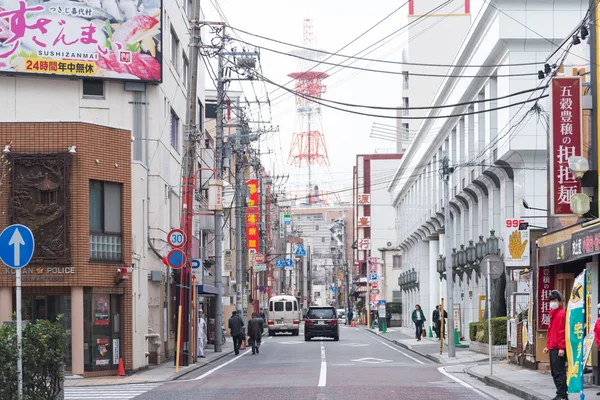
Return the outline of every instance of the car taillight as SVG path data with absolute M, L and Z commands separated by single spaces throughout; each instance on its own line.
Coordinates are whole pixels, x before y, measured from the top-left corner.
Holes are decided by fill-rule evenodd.
M 295 325 L 299 325 L 300 321 L 298 320 L 294 320 L 293 324 Z
M 268 325 L 274 325 L 274 321 L 272 320 L 268 320 Z
M 338 322 L 337 319 L 334 319 L 330 321 L 329 324 L 330 325 L 337 325 Z
M 309 319 L 305 319 L 305 325 L 314 325 L 313 321 L 312 321 Z

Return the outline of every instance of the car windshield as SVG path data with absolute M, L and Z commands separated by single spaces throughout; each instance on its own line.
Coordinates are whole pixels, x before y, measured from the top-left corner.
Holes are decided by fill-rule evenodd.
M 324 308 L 320 309 L 317 308 L 313 309 L 309 309 L 307 317 L 310 319 L 331 319 L 335 318 L 335 313 L 333 309 Z

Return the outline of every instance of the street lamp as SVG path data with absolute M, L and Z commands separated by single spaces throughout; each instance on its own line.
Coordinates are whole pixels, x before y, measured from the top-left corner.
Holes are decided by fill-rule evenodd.
M 453 247 L 452 252 L 452 268 L 455 270 L 458 264 L 458 255 L 455 247 L 454 249 Z
M 584 193 L 576 193 L 571 196 L 570 203 L 570 210 L 580 218 L 590 211 L 590 199 L 588 195 Z
M 576 179 L 578 180 L 582 179 L 585 174 L 589 169 L 589 164 L 588 160 L 584 157 L 580 156 L 572 156 L 568 158 L 568 163 L 569 167 L 573 172 Z
M 484 240 L 483 239 L 483 235 L 481 235 L 480 234 L 478 243 L 476 245 L 476 260 L 480 262 L 486 255 L 487 246 Z
M 499 251 L 499 240 L 495 235 L 495 230 L 492 229 L 490 232 L 490 236 L 487 240 L 487 249 L 488 255 L 497 255 Z
M 471 279 L 472 277 L 472 273 L 474 269 L 477 262 L 476 253 L 476 248 L 473 243 L 473 240 L 469 240 L 469 245 L 466 250 L 467 258 L 467 263 L 468 267 L 466 269 L 468 273 L 468 278 Z
M 464 245 L 465 244 L 461 244 L 460 246 L 460 250 L 458 252 L 458 266 L 461 267 L 465 266 L 467 261 L 466 252 Z

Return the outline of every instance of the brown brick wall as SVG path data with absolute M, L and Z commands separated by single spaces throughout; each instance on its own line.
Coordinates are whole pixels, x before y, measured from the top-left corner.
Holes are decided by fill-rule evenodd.
M 32 154 L 65 153 L 69 146 L 76 145 L 77 151 L 72 158 L 70 182 L 71 208 L 70 230 L 71 246 L 71 266 L 75 268 L 75 273 L 67 275 L 49 275 L 35 272 L 36 281 L 23 280 L 24 292 L 37 293 L 41 287 L 62 287 L 79 286 L 94 288 L 100 292 L 123 293 L 122 355 L 126 369 L 132 369 L 132 297 L 131 280 L 127 280 L 119 285 L 115 285 L 114 278 L 117 268 L 122 266 L 131 267 L 132 245 L 131 204 L 131 131 L 83 123 L 68 122 L 58 123 L 0 123 L 0 151 L 6 144 L 11 143 L 11 153 Z M 122 184 L 122 241 L 123 261 L 118 263 L 107 263 L 89 262 L 89 179 L 117 182 Z M 9 225 L 8 209 L 10 190 L 10 175 L 6 175 L 0 183 L 0 229 Z M 4 266 L 0 272 L 0 286 L 14 286 L 14 275 L 8 274 Z

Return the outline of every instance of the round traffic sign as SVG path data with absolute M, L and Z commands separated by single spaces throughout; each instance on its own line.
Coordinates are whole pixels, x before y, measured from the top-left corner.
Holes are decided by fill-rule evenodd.
M 498 279 L 504 272 L 504 264 L 502 258 L 496 255 L 489 255 L 484 257 L 480 264 L 483 268 L 482 269 L 482 273 L 487 274 L 489 267 L 489 272 L 491 279 Z
M 259 285 L 259 290 L 261 293 L 265 291 L 265 287 L 261 285 L 260 287 Z
M 187 240 L 185 233 L 180 229 L 173 229 L 168 233 L 167 240 L 170 246 L 174 248 L 180 248 L 184 246 Z
M 254 259 L 255 263 L 261 264 L 265 262 L 265 255 L 262 253 L 257 253 L 254 255 Z
M 178 249 L 173 249 L 168 253 L 167 257 L 167 261 L 170 266 L 175 269 L 179 269 L 183 267 L 184 264 L 185 266 L 186 261 L 186 257 L 182 250 Z

